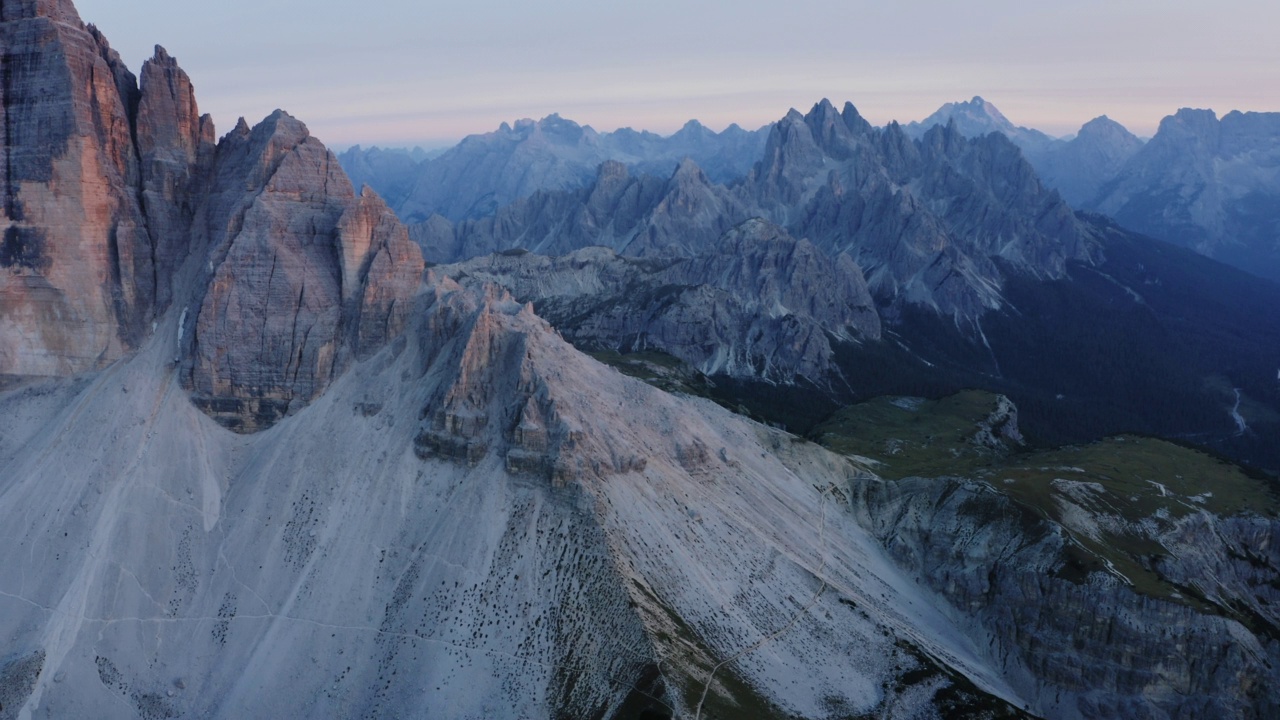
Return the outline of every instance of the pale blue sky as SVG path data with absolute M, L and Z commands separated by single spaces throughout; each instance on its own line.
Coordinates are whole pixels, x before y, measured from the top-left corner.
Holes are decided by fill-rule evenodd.
M 751 128 L 779 118 L 792 106 L 805 110 L 819 99 L 852 100 L 872 122 L 920 120 L 943 103 L 983 95 L 1016 123 L 1063 135 L 1104 112 L 1140 134 L 1151 134 L 1161 118 L 1181 106 L 1280 111 L 1280 4 L 1272 0 L 1076 0 L 1056 3 L 1027 0 L 973 0 L 969 2 L 830 0 L 651 0 L 647 2 L 471 0 L 463 2 L 280 0 L 76 0 L 84 21 L 97 24 L 135 72 L 157 43 L 165 46 L 193 78 L 202 111 L 213 113 L 219 132 L 226 132 L 242 114 L 253 123 L 279 106 L 298 116 L 328 144 L 440 145 L 517 118 L 559 114 L 604 131 L 625 125 L 667 133 L 694 117 L 718 130 L 733 121 Z

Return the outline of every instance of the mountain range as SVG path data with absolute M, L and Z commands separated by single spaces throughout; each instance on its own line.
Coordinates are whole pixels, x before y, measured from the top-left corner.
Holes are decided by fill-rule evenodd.
M 681 156 L 656 175 L 641 163 L 594 161 L 575 184 L 545 185 L 507 162 L 525 151 L 440 155 L 438 194 L 461 214 L 435 213 L 409 228 L 373 188 L 355 188 L 335 156 L 284 110 L 218 137 L 178 62 L 159 46 L 137 77 L 68 0 L 4 0 L 0 12 L 5 206 L 0 305 L 0 719 L 37 717 L 936 718 L 1270 717 L 1280 711 L 1280 500 L 1273 475 L 1280 395 L 1273 373 L 1280 340 L 1277 286 L 1070 208 L 1004 135 L 968 139 L 952 123 L 911 136 L 824 101 L 767 127 L 752 165 L 730 178 Z M 552 119 L 472 144 L 505 148 L 553 132 L 594 135 Z M 567 179 L 576 164 L 551 151 L 530 165 Z
M 1155 136 L 1145 143 L 1105 116 L 1090 121 L 1069 141 L 1051 139 L 1040 133 L 1016 127 L 989 103 L 978 97 L 968 103 L 949 104 L 918 126 L 918 130 L 954 121 L 959 132 L 971 138 L 998 131 L 1017 143 L 1048 186 L 1055 188 L 1076 208 L 1108 215 L 1128 229 L 1178 244 L 1269 279 L 1280 280 L 1280 222 L 1274 209 L 1280 207 L 1280 176 L 1276 172 L 1280 132 L 1280 113 L 1231 112 L 1219 119 L 1212 110 L 1182 109 L 1162 121 Z
M 664 137 L 647 131 L 639 132 L 626 128 L 603 134 L 554 114 L 539 120 L 523 119 L 487 134 L 470 136 L 437 156 L 418 159 L 407 154 L 354 147 L 339 156 L 349 175 L 374 188 L 406 222 L 421 222 L 436 213 L 452 221 L 485 217 L 502 207 L 540 191 L 566 191 L 581 188 L 595 176 L 597 166 L 608 160 L 620 162 L 637 172 L 667 174 L 684 158 L 692 158 L 716 180 L 724 182 L 743 176 L 760 155 L 768 128 L 748 132 L 733 124 L 718 134 L 693 119 L 672 135 Z

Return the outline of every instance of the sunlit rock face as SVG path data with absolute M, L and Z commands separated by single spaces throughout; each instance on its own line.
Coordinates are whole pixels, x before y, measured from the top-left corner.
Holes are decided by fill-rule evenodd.
M 317 396 L 352 359 L 372 350 L 401 331 L 422 271 L 421 253 L 381 200 L 370 192 L 357 196 L 332 155 L 295 119 L 278 112 L 253 131 L 243 124 L 216 145 L 212 120 L 199 113 L 190 79 L 162 47 L 143 65 L 141 86 L 95 28 L 85 26 L 69 3 L 5 3 L 0 35 L 4 50 L 3 139 L 4 230 L 0 248 L 0 377 L 57 376 L 99 368 L 138 348 L 174 304 L 188 381 L 200 406 L 240 430 L 259 429 Z
M 136 193 L 139 171 L 129 110 L 137 101 L 137 82 L 97 32 L 84 26 L 69 2 L 5 2 L 0 30 L 3 68 L 3 148 L 4 226 L 0 249 L 0 375 L 51 375 L 86 370 L 118 357 L 141 337 L 154 302 L 153 269 L 149 238 Z
M 141 85 L 95 28 L 83 24 L 69 2 L 6 2 L 0 29 L 4 81 L 0 99 L 3 116 L 3 236 L 0 251 L 0 376 L 60 375 L 98 367 L 137 347 L 172 300 L 172 276 L 187 255 L 193 210 L 212 155 L 214 130 L 209 117 L 200 117 L 189 79 L 161 47 L 144 66 Z

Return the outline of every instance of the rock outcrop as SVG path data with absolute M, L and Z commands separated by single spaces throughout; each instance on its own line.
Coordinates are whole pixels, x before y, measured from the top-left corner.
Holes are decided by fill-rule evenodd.
M 170 305 L 174 297 L 173 278 L 190 253 L 190 240 L 196 205 L 206 191 L 215 151 L 215 131 L 211 117 L 200 115 L 190 79 L 163 47 L 157 46 L 154 57 L 143 64 L 136 122 L 137 151 L 140 159 L 141 200 L 154 255 L 156 308 L 161 311 Z
M 255 430 L 317 396 L 348 364 L 401 332 L 423 268 L 420 251 L 387 207 L 370 192 L 357 197 L 333 156 L 296 121 L 278 112 L 253 131 L 243 123 L 215 147 L 213 121 L 199 113 L 191 81 L 162 47 L 144 64 L 140 85 L 97 29 L 83 25 L 70 2 L 6 2 L 0 24 L 3 70 L 4 230 L 0 250 L 0 377 L 65 375 L 102 367 L 139 347 L 174 303 L 185 375 L 201 406 L 238 429 Z

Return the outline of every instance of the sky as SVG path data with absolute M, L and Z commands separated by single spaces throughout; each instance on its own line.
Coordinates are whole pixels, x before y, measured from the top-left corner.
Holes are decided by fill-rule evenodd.
M 557 114 L 603 131 L 625 126 L 667 134 L 694 117 L 717 131 L 733 122 L 751 130 L 827 97 L 838 105 L 851 100 L 873 124 L 923 119 L 944 103 L 982 95 L 1015 123 L 1063 136 L 1102 113 L 1147 137 L 1178 107 L 1280 111 L 1280 4 L 1272 0 L 969 0 L 788 0 L 465 0 L 345 0 L 75 0 L 83 20 L 97 25 L 135 73 L 160 43 L 191 76 L 202 112 L 210 112 L 220 133 L 230 130 L 241 115 L 253 123 L 280 107 L 303 120 L 317 137 L 336 149 L 362 145 L 441 147 L 516 119 Z

